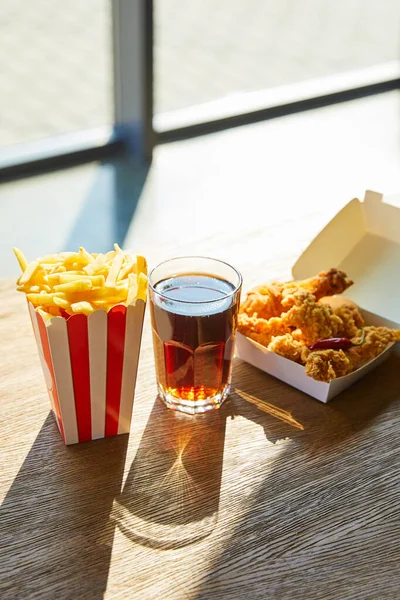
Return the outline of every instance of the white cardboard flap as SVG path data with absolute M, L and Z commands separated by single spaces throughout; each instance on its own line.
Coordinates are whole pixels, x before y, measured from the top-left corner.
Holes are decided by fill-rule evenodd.
M 365 220 L 362 204 L 358 199 L 353 199 L 337 214 L 313 240 L 296 262 L 292 268 L 292 274 L 295 279 L 302 279 L 313 276 L 322 271 L 339 265 L 348 255 L 365 234 Z
M 344 293 L 361 307 L 392 322 L 396 325 L 400 326 L 400 209 L 383 202 L 382 195 L 368 190 L 363 203 L 354 198 L 337 214 L 311 243 L 294 265 L 292 272 L 295 279 L 307 278 L 335 266 L 345 271 L 356 283 Z
M 382 195 L 368 190 L 365 195 L 363 205 L 366 227 L 370 233 L 384 238 L 398 244 L 400 241 L 400 212 L 399 208 L 384 202 Z

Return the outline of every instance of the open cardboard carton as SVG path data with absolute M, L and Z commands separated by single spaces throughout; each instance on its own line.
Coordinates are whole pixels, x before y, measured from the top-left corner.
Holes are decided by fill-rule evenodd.
M 384 202 L 381 194 L 367 191 L 363 203 L 354 198 L 337 214 L 311 243 L 293 266 L 292 273 L 295 279 L 307 278 L 335 266 L 345 271 L 355 282 L 344 294 L 355 301 L 361 308 L 366 324 L 396 328 L 400 328 L 400 209 Z M 304 367 L 270 351 L 265 347 L 239 333 L 236 340 L 236 356 L 321 401 L 326 403 L 384 361 L 395 344 L 392 344 L 376 358 L 371 360 L 352 373 L 333 380 L 329 383 L 317 381 L 305 374 Z

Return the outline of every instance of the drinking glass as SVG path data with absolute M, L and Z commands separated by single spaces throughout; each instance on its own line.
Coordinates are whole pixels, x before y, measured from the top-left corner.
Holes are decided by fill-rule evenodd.
M 223 261 L 204 257 L 183 257 L 165 261 L 153 269 L 149 275 L 150 303 L 157 382 L 160 396 L 169 407 L 190 414 L 200 413 L 219 408 L 229 394 L 231 379 L 232 362 L 242 281 L 242 276 L 236 269 Z

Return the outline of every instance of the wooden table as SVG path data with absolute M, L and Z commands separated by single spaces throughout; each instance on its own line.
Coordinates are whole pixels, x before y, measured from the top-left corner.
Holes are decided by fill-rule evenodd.
M 400 531 L 399 503 L 400 495 L 400 358 L 394 354 L 387 362 L 326 406 L 237 359 L 234 366 L 234 393 L 221 411 L 197 419 L 169 411 L 157 400 L 149 323 L 146 319 L 131 434 L 68 447 L 64 447 L 51 414 L 24 299 L 13 291 L 13 283 L 3 282 L 0 294 L 2 428 L 2 538 L 5 543 L 1 582 L 3 599 L 74 599 L 129 598 L 166 600 L 245 599 L 391 599 L 399 597 Z M 269 277 L 288 276 L 294 259 L 338 207 L 321 205 L 296 209 L 305 216 L 302 223 L 282 209 L 269 223 L 241 224 L 241 235 L 231 230 L 196 237 L 196 252 L 229 258 L 243 273 L 246 286 Z M 142 246 L 153 263 L 163 257 L 185 253 L 194 247 L 190 237 L 168 244 L 167 237 L 156 245 L 151 234 Z

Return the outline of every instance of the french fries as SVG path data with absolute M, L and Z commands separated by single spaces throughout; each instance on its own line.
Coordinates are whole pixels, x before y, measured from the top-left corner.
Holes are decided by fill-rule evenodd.
M 77 314 L 91 315 L 97 309 L 108 311 L 117 304 L 129 305 L 137 299 L 146 300 L 147 286 L 147 266 L 145 258 L 141 256 L 133 257 L 123 252 L 116 243 L 113 250 L 105 254 L 91 254 L 81 247 L 78 252 L 64 252 L 57 254 L 48 254 L 29 263 L 20 249 L 13 248 L 22 273 L 17 282 L 17 290 L 25 293 L 28 300 L 46 321 L 53 316 L 67 316 Z

